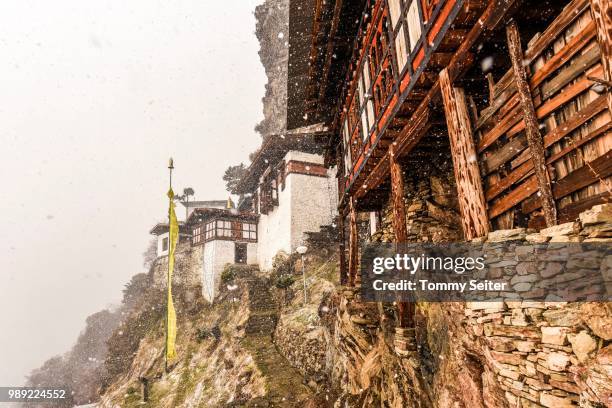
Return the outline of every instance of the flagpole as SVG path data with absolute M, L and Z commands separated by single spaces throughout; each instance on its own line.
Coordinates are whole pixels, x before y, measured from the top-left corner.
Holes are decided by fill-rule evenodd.
M 169 298 L 170 297 L 166 296 L 166 329 L 165 338 L 164 355 L 165 363 L 164 370 L 166 374 L 168 371 L 168 342 L 169 320 Z M 169 190 L 173 189 L 172 188 L 172 174 L 174 167 L 172 158 L 170 158 L 168 163 L 169 175 Z M 170 258 L 168 258 L 167 281 L 168 288 L 170 284 Z M 171 202 L 168 211 L 168 223 L 169 229 L 171 222 Z M 169 199 L 172 200 L 172 198 Z M 170 236 L 169 239 L 170 242 Z

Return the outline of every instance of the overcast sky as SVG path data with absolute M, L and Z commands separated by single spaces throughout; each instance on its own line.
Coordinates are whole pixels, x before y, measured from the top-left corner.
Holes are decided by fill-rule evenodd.
M 141 255 L 149 240 L 148 230 L 156 221 L 165 219 L 168 156 L 175 157 L 175 191 L 192 185 L 198 199 L 223 199 L 227 197 L 221 177 L 226 166 L 246 160 L 261 140 L 252 128 L 262 117 L 261 98 L 264 92 L 265 74 L 259 61 L 253 9 L 261 0 L 188 1 L 132 0 L 83 0 L 34 1 L 14 0 L 0 2 L 0 173 L 2 180 L 0 199 L 0 247 L 3 253 L 0 275 L 0 386 L 21 385 L 24 375 L 51 356 L 65 352 L 74 344 L 87 316 L 119 300 L 122 287 L 132 275 L 143 271 Z

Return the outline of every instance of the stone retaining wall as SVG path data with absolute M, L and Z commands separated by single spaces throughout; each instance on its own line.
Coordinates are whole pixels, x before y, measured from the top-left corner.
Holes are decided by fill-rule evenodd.
M 465 307 L 467 330 L 482 340 L 482 349 L 486 364 L 492 370 L 499 385 L 505 392 L 505 398 L 511 406 L 534 407 L 598 406 L 594 403 L 612 406 L 612 347 L 609 343 L 612 338 L 612 308 L 610 303 L 584 302 L 580 303 L 519 301 L 515 302 L 468 303 Z M 531 242 L 612 242 L 612 203 L 596 206 L 580 215 L 579 220 L 534 232 L 523 229 L 501 230 L 490 233 L 486 239 L 490 242 L 516 241 Z M 612 282 L 612 257 L 607 256 L 600 268 L 609 289 Z M 519 277 L 522 269 L 518 263 L 512 267 Z

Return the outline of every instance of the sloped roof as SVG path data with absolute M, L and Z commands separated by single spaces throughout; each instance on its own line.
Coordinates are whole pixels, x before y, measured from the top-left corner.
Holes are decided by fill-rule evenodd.
M 169 229 L 169 224 L 167 223 L 157 223 L 156 225 L 152 227 L 149 233 L 153 235 L 160 235 L 168 231 Z M 184 232 L 185 223 L 182 221 L 178 222 L 179 226 L 179 230 L 180 232 Z
M 216 217 L 233 218 L 243 220 L 257 220 L 259 216 L 257 214 L 249 212 L 241 212 L 234 209 L 203 208 L 196 208 L 189 216 L 186 222 L 187 225 L 200 222 L 210 218 Z
M 330 134 L 324 130 L 323 132 L 300 133 L 292 133 L 281 135 L 272 135 L 265 138 L 260 149 L 249 166 L 246 174 L 240 181 L 236 189 L 238 194 L 245 194 L 253 192 L 258 185 L 259 179 L 268 166 L 277 164 L 290 150 L 296 150 L 309 153 L 322 153 L 328 141 Z
M 289 15 L 289 45 L 287 95 L 287 129 L 293 129 L 319 122 L 330 123 L 335 112 L 337 100 L 341 92 L 361 16 L 367 0 L 290 0 Z

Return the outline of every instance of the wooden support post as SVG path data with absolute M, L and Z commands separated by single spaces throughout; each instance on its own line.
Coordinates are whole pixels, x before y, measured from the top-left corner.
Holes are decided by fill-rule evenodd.
M 394 147 L 392 145 L 389 150 L 390 156 L 391 195 L 393 218 L 393 225 L 395 234 L 396 242 L 401 243 L 406 242 L 408 234 L 406 223 L 406 210 L 404 200 L 404 182 L 401 167 L 398 162 Z
M 601 54 L 601 58 L 604 74 L 604 79 L 607 81 L 612 82 L 612 5 L 610 0 L 590 0 L 592 15 L 596 24 L 597 38 Z M 607 96 L 607 101 L 610 114 L 612 114 L 612 89 L 608 89 Z
M 408 239 L 408 233 L 406 223 L 406 209 L 404 199 L 404 181 L 401 167 L 398 161 L 395 147 L 392 145 L 389 150 L 391 185 L 391 197 L 393 217 L 393 226 L 395 234 L 395 243 L 405 243 Z M 400 327 L 414 327 L 414 304 L 410 302 L 398 302 L 398 318 Z
M 520 37 L 516 22 L 512 21 L 507 27 L 506 31 L 507 35 L 508 47 L 513 69 L 514 78 L 519 96 L 525 127 L 525 131 L 536 178 L 537 178 L 543 212 L 547 227 L 549 227 L 557 224 L 557 213 L 551 186 L 550 177 L 547 170 L 545 160 L 545 151 L 542 137 L 539 131 L 539 127 L 532 96 L 527 76 L 527 67 L 524 66 L 524 55 L 522 49 Z
M 340 274 L 340 285 L 346 285 L 348 281 L 347 276 L 346 253 L 345 255 L 346 241 L 345 230 L 344 213 L 344 209 L 340 209 L 338 217 L 339 245 L 339 252 Z
M 356 218 L 356 213 L 354 203 L 354 199 L 350 197 L 349 208 L 350 213 L 349 218 L 349 250 L 348 281 L 348 286 L 355 286 L 355 279 L 357 271 L 358 243 L 357 225 Z
M 481 178 L 478 165 L 475 145 L 472 135 L 472 129 L 465 94 L 463 90 L 452 85 L 447 68 L 440 73 L 439 81 L 444 107 L 450 144 L 462 224 L 465 239 L 469 241 L 477 237 L 486 235 L 489 231 L 489 225 Z

